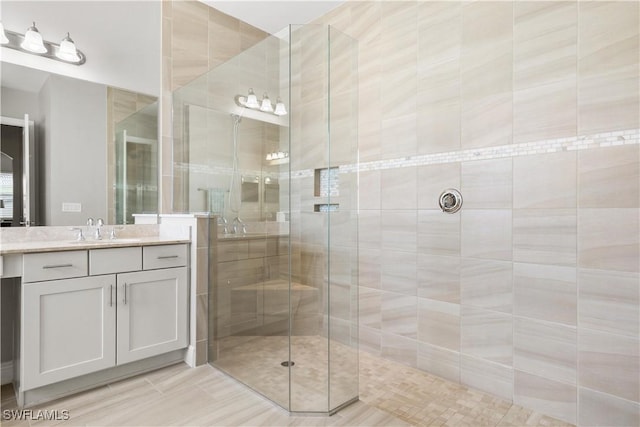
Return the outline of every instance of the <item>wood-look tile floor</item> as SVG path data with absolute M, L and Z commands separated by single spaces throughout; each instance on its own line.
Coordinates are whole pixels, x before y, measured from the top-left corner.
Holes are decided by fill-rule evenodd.
M 470 389 L 414 369 L 360 352 L 360 400 L 331 417 L 293 417 L 256 393 L 209 365 L 191 369 L 182 363 L 45 404 L 31 409 L 69 410 L 70 419 L 66 421 L 16 421 L 2 420 L 2 426 L 45 426 L 49 425 L 78 426 L 326 426 L 549 426 L 570 426 L 565 423 L 520 407 L 482 392 Z M 1 410 L 16 409 L 16 404 L 11 385 L 1 387 Z

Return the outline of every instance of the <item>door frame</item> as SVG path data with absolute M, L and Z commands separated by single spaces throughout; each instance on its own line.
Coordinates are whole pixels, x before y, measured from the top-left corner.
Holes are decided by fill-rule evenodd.
M 34 121 L 29 119 L 29 115 L 25 114 L 23 118 L 16 118 L 5 116 L 0 116 L 0 125 L 5 125 L 23 128 L 23 152 L 24 162 L 22 182 L 23 182 L 23 214 L 20 220 L 23 225 L 30 226 L 37 225 L 37 221 L 39 210 L 38 190 L 39 174 L 36 160 L 37 156 L 35 148 L 36 148 L 35 125 Z

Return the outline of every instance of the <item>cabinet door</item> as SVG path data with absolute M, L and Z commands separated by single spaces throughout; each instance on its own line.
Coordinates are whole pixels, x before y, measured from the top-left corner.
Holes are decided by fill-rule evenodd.
M 117 363 L 122 364 L 186 347 L 188 342 L 187 323 L 188 305 L 187 268 L 183 267 L 121 274 L 117 276 L 118 303 L 117 316 Z
M 22 298 L 21 332 L 22 350 L 21 389 L 26 390 L 115 366 L 115 327 L 116 323 L 115 290 L 115 275 L 99 276 L 28 283 L 23 285 Z

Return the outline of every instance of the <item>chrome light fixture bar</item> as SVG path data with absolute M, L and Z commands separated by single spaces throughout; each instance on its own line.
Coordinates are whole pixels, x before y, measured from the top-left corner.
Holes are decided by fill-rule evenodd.
M 75 45 L 68 32 L 60 44 L 57 44 L 43 40 L 34 23 L 29 27 L 24 35 L 19 33 L 4 29 L 4 26 L 0 22 L 0 44 L 4 47 L 24 52 L 70 64 L 77 65 L 83 65 L 86 61 L 86 57 Z
M 286 107 L 278 96 L 275 108 L 274 108 L 267 94 L 265 92 L 261 101 L 258 100 L 252 88 L 250 88 L 247 95 L 236 95 L 234 98 L 236 105 L 247 108 L 278 116 L 282 116 L 287 114 Z

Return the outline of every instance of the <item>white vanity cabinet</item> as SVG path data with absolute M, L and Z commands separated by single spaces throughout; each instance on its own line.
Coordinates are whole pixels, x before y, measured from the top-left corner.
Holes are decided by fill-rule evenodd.
M 22 354 L 23 358 L 21 387 L 26 390 L 107 368 L 115 366 L 116 313 L 112 298 L 116 283 L 116 275 L 108 275 L 36 282 L 23 284 Z
M 119 274 L 117 278 L 118 297 L 117 306 L 117 360 L 119 364 L 131 362 L 187 346 L 187 269 L 183 267 Z
M 27 390 L 187 347 L 188 341 L 188 325 L 187 244 L 97 249 L 78 251 L 24 254 L 21 329 L 21 390 Z M 148 258 L 160 261 L 145 266 L 143 260 Z

